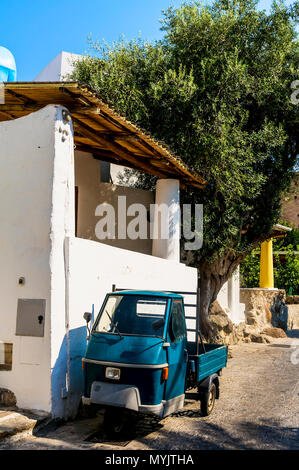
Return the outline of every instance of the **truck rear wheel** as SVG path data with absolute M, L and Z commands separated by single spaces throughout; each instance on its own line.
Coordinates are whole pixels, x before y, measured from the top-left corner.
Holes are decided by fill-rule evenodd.
M 210 388 L 208 392 L 202 392 L 200 396 L 201 404 L 201 412 L 203 416 L 209 416 L 212 412 L 215 404 L 216 394 L 216 387 L 215 383 L 212 383 Z

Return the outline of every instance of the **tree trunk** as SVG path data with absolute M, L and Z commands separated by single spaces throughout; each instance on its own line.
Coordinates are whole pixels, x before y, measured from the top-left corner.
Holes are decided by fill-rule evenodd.
M 209 319 L 209 312 L 211 305 L 217 298 L 219 292 L 225 283 L 230 277 L 244 258 L 246 255 L 241 255 L 234 257 L 231 253 L 227 253 L 223 257 L 212 263 L 202 261 L 199 268 L 200 278 L 199 286 L 200 288 L 200 302 L 199 323 L 199 327 L 203 336 L 208 340 L 211 340 L 213 336 L 213 329 Z

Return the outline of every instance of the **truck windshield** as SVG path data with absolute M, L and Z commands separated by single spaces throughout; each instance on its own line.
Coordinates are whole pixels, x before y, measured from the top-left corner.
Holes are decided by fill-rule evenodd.
M 132 335 L 155 336 L 162 337 L 164 328 L 166 308 L 168 299 L 163 297 L 132 295 L 109 295 L 107 298 L 93 328 L 93 332 L 102 333 L 106 333 L 122 335 Z

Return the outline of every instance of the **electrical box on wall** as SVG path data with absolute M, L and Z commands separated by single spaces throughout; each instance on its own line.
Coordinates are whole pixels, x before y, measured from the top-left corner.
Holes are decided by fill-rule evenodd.
M 18 299 L 17 314 L 16 331 L 16 335 L 21 336 L 43 337 L 44 335 L 45 314 L 46 304 L 46 299 Z

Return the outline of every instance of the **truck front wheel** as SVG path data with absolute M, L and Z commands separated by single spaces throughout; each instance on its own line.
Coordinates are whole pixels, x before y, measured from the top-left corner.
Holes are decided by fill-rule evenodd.
M 104 416 L 104 428 L 106 433 L 108 437 L 116 439 L 121 439 L 125 438 L 130 439 L 132 438 L 135 430 L 135 420 L 133 416 L 126 410 L 118 408 L 113 408 L 109 409 L 106 409 Z
M 208 392 L 203 392 L 200 394 L 201 408 L 201 412 L 203 416 L 209 416 L 212 412 L 214 407 L 216 396 L 216 387 L 215 383 L 212 383 L 210 388 Z

